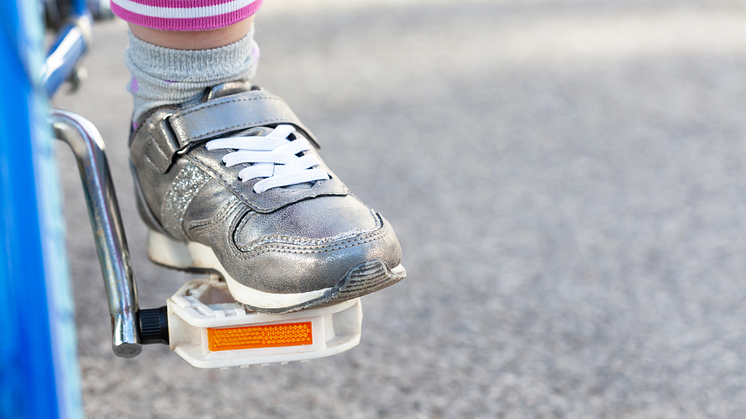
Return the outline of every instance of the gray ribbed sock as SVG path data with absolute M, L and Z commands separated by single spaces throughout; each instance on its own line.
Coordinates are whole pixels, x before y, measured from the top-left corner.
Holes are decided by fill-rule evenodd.
M 254 27 L 247 36 L 232 44 L 214 49 L 202 50 L 179 50 L 160 47 L 143 41 L 130 34 L 130 43 L 125 55 L 125 62 L 132 76 L 127 88 L 134 98 L 134 108 L 133 121 L 139 122 L 140 118 L 148 111 L 156 107 L 173 104 L 181 104 L 199 101 L 207 88 L 219 84 L 231 81 L 249 81 L 254 76 L 259 58 L 259 49 L 253 39 Z

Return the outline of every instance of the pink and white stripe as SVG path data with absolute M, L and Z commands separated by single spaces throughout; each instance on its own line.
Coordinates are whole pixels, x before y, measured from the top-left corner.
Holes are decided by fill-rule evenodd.
M 232 25 L 253 15 L 261 6 L 264 0 L 111 0 L 111 7 L 113 12 L 124 20 L 138 25 L 161 30 L 182 31 L 198 31 L 215 29 Z

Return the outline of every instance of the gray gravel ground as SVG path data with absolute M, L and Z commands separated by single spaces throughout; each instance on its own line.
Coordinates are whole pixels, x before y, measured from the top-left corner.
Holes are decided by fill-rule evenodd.
M 75 291 L 85 410 L 93 418 L 746 418 L 746 216 L 746 7 L 742 1 L 421 1 L 363 0 L 352 2 L 278 0 L 269 2 L 256 21 L 263 56 L 256 82 L 283 96 L 322 141 L 324 159 L 354 192 L 392 221 L 402 242 L 409 279 L 364 299 L 364 331 L 361 346 L 341 355 L 309 363 L 222 372 L 194 369 L 165 347 L 149 347 L 135 360 L 116 359 L 110 351 L 107 307 L 74 162 L 68 150 L 60 150 Z M 127 41 L 122 21 L 99 26 L 95 46 L 86 63 L 91 77 L 78 94 L 57 96 L 56 105 L 91 118 L 106 139 L 137 272 L 143 307 L 159 306 L 189 277 L 153 267 L 145 258 L 144 231 L 135 211 L 125 153 L 130 99 L 124 88 L 128 76 L 121 60 Z

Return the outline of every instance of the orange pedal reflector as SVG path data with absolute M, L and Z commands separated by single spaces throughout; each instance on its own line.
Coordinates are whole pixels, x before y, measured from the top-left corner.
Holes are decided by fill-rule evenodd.
M 230 328 L 207 328 L 208 334 L 209 350 L 213 352 L 231 350 L 311 345 L 313 344 L 312 322 L 302 322 L 298 323 L 288 323 L 268 325 Z

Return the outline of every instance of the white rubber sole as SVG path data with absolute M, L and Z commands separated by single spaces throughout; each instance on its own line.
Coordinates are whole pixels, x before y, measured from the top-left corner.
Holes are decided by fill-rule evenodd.
M 283 294 L 269 293 L 254 289 L 241 284 L 230 276 L 220 262 L 211 248 L 196 242 L 179 242 L 159 233 L 150 230 L 147 237 L 148 256 L 154 263 L 180 270 L 216 271 L 224 278 L 231 294 L 236 301 L 252 310 L 267 313 L 283 313 L 324 306 L 359 297 L 386 287 L 406 278 L 406 270 L 400 265 L 390 271 L 382 261 L 370 261 L 352 269 L 342 278 L 337 286 L 305 293 Z

